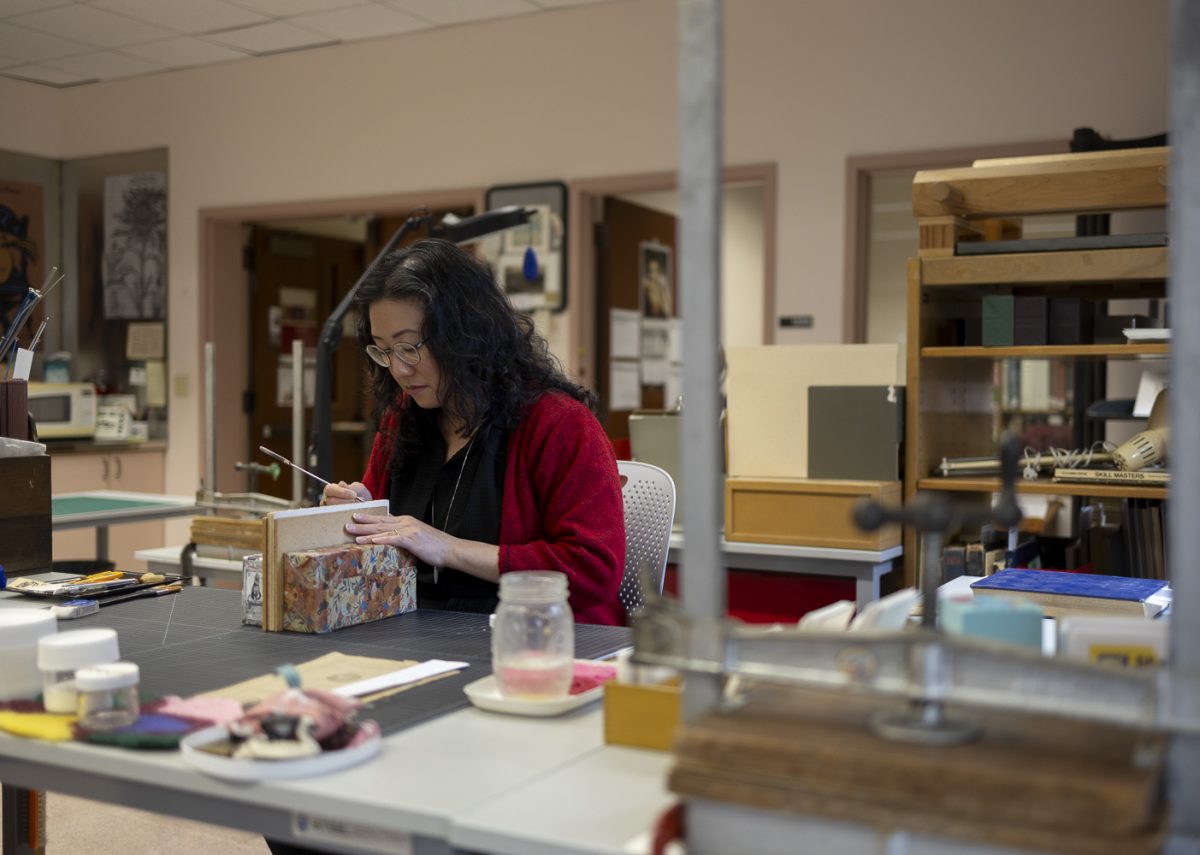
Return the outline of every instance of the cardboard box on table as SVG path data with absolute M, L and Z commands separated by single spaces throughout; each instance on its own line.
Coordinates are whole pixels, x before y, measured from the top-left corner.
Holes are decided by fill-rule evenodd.
M 901 501 L 900 481 L 812 479 L 808 468 L 810 387 L 845 386 L 899 387 L 899 346 L 892 344 L 874 345 L 814 345 L 729 348 L 727 381 L 729 473 L 725 486 L 725 535 L 728 540 L 832 548 L 879 550 L 900 544 L 900 528 L 893 526 L 869 533 L 859 531 L 852 519 L 853 506 L 864 497 L 895 506 Z

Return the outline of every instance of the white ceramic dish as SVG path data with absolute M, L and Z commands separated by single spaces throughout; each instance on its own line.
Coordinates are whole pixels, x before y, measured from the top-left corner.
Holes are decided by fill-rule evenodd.
M 360 728 L 367 732 L 366 740 L 350 748 L 324 752 L 319 755 L 292 760 L 255 760 L 233 759 L 201 750 L 199 746 L 222 740 L 228 733 L 223 725 L 213 726 L 189 735 L 182 740 L 180 746 L 183 759 L 200 770 L 215 777 L 236 781 L 282 780 L 320 775 L 351 767 L 367 761 L 379 753 L 381 746 L 380 726 L 372 719 L 360 723 Z
M 0 437 L 0 458 L 40 456 L 46 454 L 46 446 L 41 443 L 7 437 Z
M 489 675 L 464 686 L 463 690 L 473 705 L 484 710 L 509 714 L 540 717 L 551 717 L 561 715 L 591 703 L 601 698 L 603 694 L 603 683 L 582 693 L 547 699 L 512 698 L 503 696 L 500 692 L 494 675 Z

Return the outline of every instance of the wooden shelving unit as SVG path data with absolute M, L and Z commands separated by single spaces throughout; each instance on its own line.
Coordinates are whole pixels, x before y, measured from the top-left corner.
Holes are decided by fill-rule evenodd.
M 987 456 L 995 453 L 994 429 L 997 409 L 995 362 L 1002 359 L 1033 359 L 1075 362 L 1169 358 L 1168 343 L 1058 345 L 1001 347 L 940 346 L 939 331 L 948 319 L 964 318 L 967 324 L 978 323 L 981 298 L 988 294 L 1075 296 L 1096 300 L 1163 297 L 1168 273 L 1168 249 L 1162 246 L 1074 249 L 1056 251 L 957 255 L 957 247 L 964 242 L 1020 238 L 1024 216 L 1039 214 L 1078 214 L 1166 207 L 1168 150 L 1164 147 L 1132 150 L 979 161 L 967 168 L 919 172 L 913 182 L 913 210 L 919 221 L 920 246 L 908 269 L 908 326 L 905 501 L 910 501 L 920 489 L 985 495 L 999 490 L 999 479 L 983 477 L 936 477 L 935 471 L 942 459 Z M 1147 485 L 1060 483 L 1044 478 L 1018 482 L 1018 492 L 1069 497 L 1166 498 L 1167 488 Z M 905 531 L 905 584 L 916 584 L 920 547 L 911 532 Z

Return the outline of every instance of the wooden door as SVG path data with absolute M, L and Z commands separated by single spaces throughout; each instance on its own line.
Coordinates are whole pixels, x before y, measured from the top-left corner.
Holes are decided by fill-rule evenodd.
M 306 362 L 315 368 L 316 343 L 323 323 L 362 273 L 364 248 L 359 242 L 255 227 L 252 240 L 251 373 L 251 445 L 246 459 L 270 463 L 257 448 L 261 444 L 292 459 L 291 370 L 292 340 L 304 341 Z M 361 478 L 366 453 L 364 396 L 365 374 L 363 358 L 354 340 L 353 312 L 346 317 L 342 345 L 336 350 L 332 375 L 333 469 L 336 478 L 351 481 Z M 278 480 L 259 475 L 256 490 L 271 495 L 292 499 L 292 474 L 285 468 Z M 308 446 L 312 407 L 306 405 L 304 448 Z
M 676 217 L 613 197 L 604 197 L 603 220 L 597 235 L 597 319 L 595 379 L 601 401 L 602 421 L 610 438 L 618 440 L 627 438 L 629 409 L 617 409 L 610 406 L 611 312 L 614 308 L 643 312 L 646 308 L 643 292 L 643 244 L 666 248 L 668 260 L 675 259 Z M 642 384 L 640 409 L 661 409 L 666 405 L 664 386 Z M 669 263 L 665 272 L 670 299 L 665 301 L 666 315 L 678 317 L 678 297 L 673 263 Z M 655 307 L 663 307 L 663 302 L 655 301 Z

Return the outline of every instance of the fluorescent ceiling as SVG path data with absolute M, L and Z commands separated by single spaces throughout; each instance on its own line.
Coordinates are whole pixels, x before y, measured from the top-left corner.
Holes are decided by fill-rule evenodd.
M 298 50 L 317 48 L 348 41 L 387 36 L 482 20 L 548 11 L 602 0 L 73 0 L 0 0 L 0 75 L 55 87 L 66 87 Z

